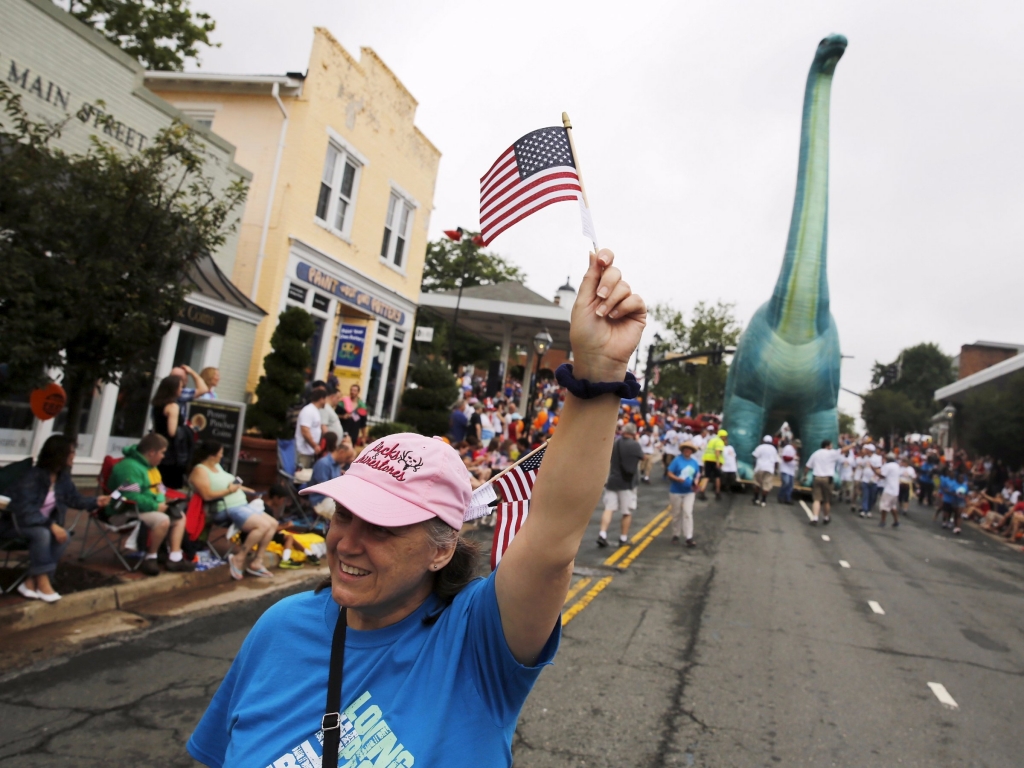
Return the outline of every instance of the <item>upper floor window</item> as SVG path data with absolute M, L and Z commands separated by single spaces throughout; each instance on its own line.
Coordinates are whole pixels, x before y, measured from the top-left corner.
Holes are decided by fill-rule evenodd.
M 347 235 L 351 226 L 354 198 L 360 164 L 348 153 L 331 143 L 328 145 L 317 204 L 316 217 L 337 232 Z
M 407 252 L 407 245 L 413 217 L 413 206 L 406 200 L 392 191 L 390 196 L 386 218 L 381 253 L 381 258 L 389 264 L 399 269 L 403 269 Z

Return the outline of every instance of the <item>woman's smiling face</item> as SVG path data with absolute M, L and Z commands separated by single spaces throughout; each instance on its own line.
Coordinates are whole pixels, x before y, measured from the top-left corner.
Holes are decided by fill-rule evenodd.
M 354 515 L 338 503 L 326 537 L 327 555 L 334 601 L 349 609 L 349 624 L 356 629 L 373 629 L 396 623 L 414 611 L 429 595 L 433 588 L 434 573 L 448 562 L 454 550 L 441 550 L 433 544 L 423 523 L 397 527 L 384 527 L 371 524 Z

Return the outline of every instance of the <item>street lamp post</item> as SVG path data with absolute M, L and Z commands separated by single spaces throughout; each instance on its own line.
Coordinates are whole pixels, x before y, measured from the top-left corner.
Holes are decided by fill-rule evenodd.
M 534 404 L 536 397 L 536 388 L 538 381 L 540 367 L 543 356 L 550 348 L 553 342 L 553 338 L 546 328 L 534 336 L 532 342 L 537 358 L 534 372 L 531 373 L 530 394 L 531 394 L 528 406 L 527 421 L 527 429 L 529 430 L 532 424 L 532 419 L 534 408 Z

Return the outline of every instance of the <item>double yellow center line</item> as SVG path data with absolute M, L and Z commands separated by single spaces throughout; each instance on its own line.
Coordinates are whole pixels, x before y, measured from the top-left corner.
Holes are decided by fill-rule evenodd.
M 605 566 L 617 565 L 619 571 L 625 570 L 669 524 L 671 520 L 668 506 L 629 539 L 631 546 L 621 546 L 603 562 Z M 562 621 L 563 627 L 585 608 L 610 584 L 614 577 L 610 575 L 601 578 L 576 602 L 562 613 Z M 565 606 L 592 583 L 592 578 L 583 578 L 569 590 L 565 600 Z

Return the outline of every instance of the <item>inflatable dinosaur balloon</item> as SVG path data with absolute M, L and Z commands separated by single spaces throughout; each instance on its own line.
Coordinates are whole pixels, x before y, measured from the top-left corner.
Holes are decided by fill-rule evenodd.
M 847 40 L 841 35 L 830 35 L 819 43 L 807 80 L 804 100 L 796 195 L 782 269 L 770 300 L 757 310 L 740 339 L 728 374 L 724 407 L 724 425 L 737 452 L 740 476 L 752 477 L 752 451 L 767 432 L 775 432 L 785 420 L 802 441 L 804 458 L 826 438 L 836 442 L 838 430 L 837 406 L 841 357 L 838 334 L 830 309 L 827 276 L 827 238 L 830 93 L 835 66 L 845 51 Z

